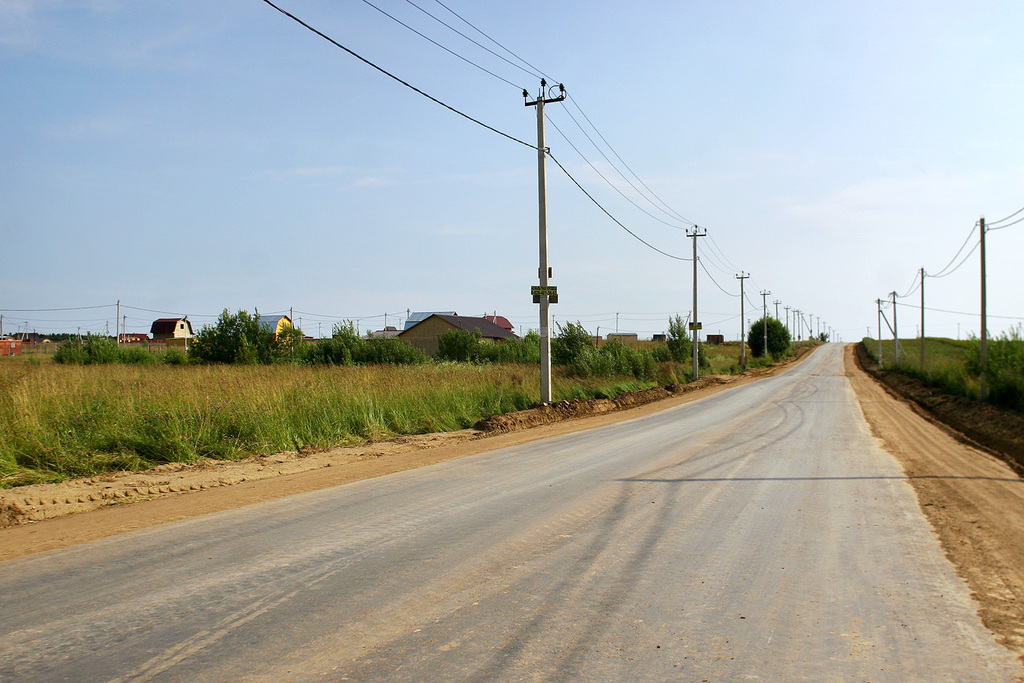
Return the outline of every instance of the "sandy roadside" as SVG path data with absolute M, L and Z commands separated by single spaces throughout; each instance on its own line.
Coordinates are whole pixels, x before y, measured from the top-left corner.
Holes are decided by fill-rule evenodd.
M 980 604 L 980 615 L 986 626 L 996 634 L 1004 645 L 1019 656 L 1024 657 L 1024 481 L 1004 462 L 965 443 L 949 429 L 931 420 L 911 403 L 895 398 L 857 365 L 851 344 L 844 349 L 845 370 L 873 433 L 903 466 L 909 482 L 916 492 L 920 507 L 933 526 L 947 555 Z

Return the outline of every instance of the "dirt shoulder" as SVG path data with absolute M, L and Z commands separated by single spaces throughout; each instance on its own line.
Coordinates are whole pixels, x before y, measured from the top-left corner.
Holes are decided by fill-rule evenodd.
M 513 445 L 630 419 L 685 403 L 783 370 L 796 360 L 772 368 L 752 371 L 743 376 L 712 375 L 691 384 L 633 392 L 614 400 L 575 400 L 490 418 L 464 431 L 403 437 L 317 452 L 286 452 L 233 462 L 208 460 L 192 464 L 170 464 L 139 472 L 121 472 L 51 484 L 18 487 L 0 492 L 0 561 L 6 560 L 127 532 L 314 490 L 380 476 Z
M 855 346 L 850 344 L 844 351 L 845 370 L 873 433 L 902 464 L 910 484 L 914 487 L 922 510 L 933 526 L 947 555 L 980 604 L 980 615 L 986 626 L 996 634 L 1004 645 L 1024 658 L 1024 482 L 1006 462 L 968 443 L 968 439 L 939 422 L 919 406 L 892 393 L 870 376 L 857 361 Z

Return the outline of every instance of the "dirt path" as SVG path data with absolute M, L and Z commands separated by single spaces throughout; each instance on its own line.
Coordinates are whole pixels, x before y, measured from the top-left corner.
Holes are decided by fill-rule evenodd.
M 893 397 L 857 365 L 852 345 L 844 350 L 845 369 L 867 420 L 875 435 L 902 464 L 909 481 L 917 493 L 920 506 L 939 536 L 947 555 L 980 603 L 980 614 L 985 625 L 999 636 L 1003 644 L 1020 656 L 1024 656 L 1024 481 L 1004 462 L 964 443 L 948 429 L 923 416 L 913 404 Z

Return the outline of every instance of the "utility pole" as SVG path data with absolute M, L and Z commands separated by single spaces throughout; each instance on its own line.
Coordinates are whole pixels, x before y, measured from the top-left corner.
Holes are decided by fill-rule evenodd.
M 741 314 L 740 318 L 741 330 L 740 340 L 741 352 L 741 367 L 746 367 L 746 331 L 744 323 L 745 318 L 744 311 L 744 280 L 750 277 L 748 272 L 745 276 L 742 272 L 734 277 L 740 280 L 741 291 L 740 295 L 741 307 Z
M 786 330 L 790 333 L 791 341 L 792 339 L 792 333 L 790 329 L 789 314 L 790 306 L 786 305 L 784 308 L 786 312 Z
M 796 341 L 799 342 L 800 341 L 801 327 L 801 312 L 800 310 L 793 308 L 793 322 L 796 327 Z
M 882 362 L 882 342 L 881 337 L 882 333 L 881 328 L 881 305 L 882 301 L 880 298 L 876 299 L 877 309 L 878 348 L 878 361 L 880 366 Z
M 762 290 L 761 293 L 763 300 L 763 317 L 762 321 L 763 325 L 763 353 L 766 359 L 768 354 L 767 343 L 767 320 L 766 297 L 772 293 L 766 290 Z
M 894 350 L 895 364 L 899 366 L 899 346 L 898 333 L 897 310 L 897 294 L 894 290 L 891 294 L 893 305 L 893 318 Z
M 121 321 L 120 304 L 120 300 L 117 301 L 117 306 L 115 322 L 115 331 L 117 342 L 115 343 L 120 344 L 121 342 L 121 332 L 120 325 Z
M 921 308 L 920 315 L 921 319 L 920 360 L 920 369 L 922 373 L 925 371 L 925 364 L 926 360 L 925 351 L 925 284 L 924 286 L 925 272 L 923 266 L 920 270 L 921 284 Z
M 545 79 L 542 79 L 538 96 L 533 102 L 529 102 L 529 93 L 524 89 L 523 93 L 525 106 L 535 106 L 537 114 L 538 189 L 539 243 L 539 287 L 533 290 L 534 302 L 539 304 L 540 314 L 540 372 L 541 376 L 540 399 L 542 404 L 550 404 L 552 393 L 550 333 L 550 303 L 557 303 L 557 291 L 548 284 L 552 274 L 548 259 L 548 244 L 546 198 L 546 154 L 544 104 L 563 101 L 566 97 L 563 84 L 558 84 L 559 96 L 549 97 L 550 93 Z
M 981 363 L 980 384 L 980 396 L 983 401 L 988 398 L 987 373 L 988 366 L 987 359 L 987 298 L 986 275 L 986 247 L 985 238 L 986 228 L 985 217 L 980 217 L 980 225 L 981 305 L 980 359 Z
M 693 380 L 696 381 L 699 375 L 699 364 L 698 347 L 699 331 L 701 328 L 697 313 L 697 268 L 698 262 L 696 238 L 706 236 L 706 231 L 700 232 L 698 227 L 694 225 L 694 229 L 691 233 L 688 229 L 686 235 L 693 239 L 693 247 L 692 251 L 693 257 L 693 317 L 690 323 L 690 328 L 693 332 L 692 347 L 692 358 Z
M 773 302 L 775 306 L 775 316 L 776 320 L 781 322 L 779 315 L 779 305 L 781 304 L 781 300 L 775 300 Z

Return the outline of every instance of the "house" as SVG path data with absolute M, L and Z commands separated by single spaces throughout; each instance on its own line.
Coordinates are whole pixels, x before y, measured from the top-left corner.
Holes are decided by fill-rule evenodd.
M 664 333 L 656 333 L 652 335 L 652 342 L 667 342 L 667 335 Z
M 384 329 L 367 333 L 367 338 L 389 338 L 396 337 L 402 332 L 394 326 L 388 325 Z
M 609 333 L 607 336 L 607 341 L 611 342 L 616 341 L 623 344 L 634 345 L 638 343 L 638 334 L 634 333 Z
M 275 339 L 286 330 L 293 327 L 291 319 L 287 316 L 282 315 L 276 316 L 271 315 L 269 316 L 260 316 L 258 320 L 261 328 L 270 330 L 274 335 Z
M 185 316 L 178 318 L 164 318 L 156 320 L 152 323 L 150 333 L 154 341 L 165 341 L 175 339 L 190 339 L 194 334 L 191 323 Z
M 403 332 L 422 322 L 433 315 L 442 315 L 457 316 L 456 311 L 444 311 L 440 312 L 414 312 L 410 313 L 404 324 Z
M 134 343 L 142 343 L 151 341 L 149 335 L 142 333 L 122 333 L 121 338 L 121 343 L 129 344 Z
M 440 335 L 449 330 L 456 329 L 461 329 L 471 333 L 479 331 L 482 339 L 498 341 L 517 338 L 512 332 L 501 327 L 483 317 L 474 317 L 440 314 L 435 313 L 399 333 L 397 337 L 430 356 L 436 356 L 439 350 L 438 341 Z
M 485 315 L 483 318 L 510 332 L 514 332 L 514 327 L 508 319 L 502 316 L 499 316 L 496 314 L 489 316 Z

